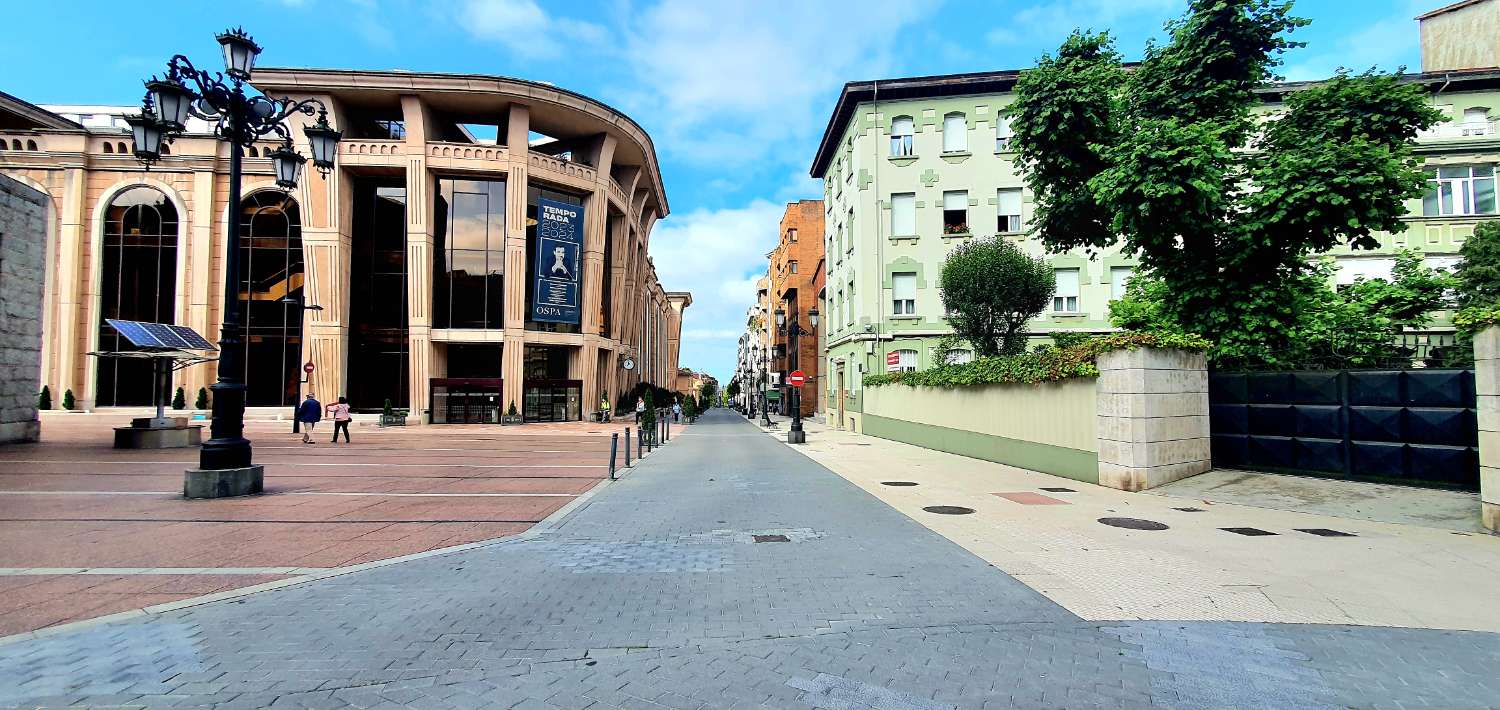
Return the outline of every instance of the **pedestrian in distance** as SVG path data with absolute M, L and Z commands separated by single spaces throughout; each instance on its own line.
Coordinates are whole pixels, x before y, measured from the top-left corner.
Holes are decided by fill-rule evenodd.
M 340 396 L 337 403 L 328 405 L 327 409 L 334 423 L 333 436 L 331 443 L 337 443 L 339 432 L 342 431 L 345 439 L 345 443 L 350 443 L 349 427 L 351 419 L 350 408 L 346 397 Z
M 645 411 L 644 398 L 638 398 L 635 409 L 636 424 L 639 425 L 642 416 Z
M 321 419 L 323 412 L 323 406 L 315 397 L 314 393 L 309 393 L 299 408 L 297 415 L 301 425 L 304 444 L 314 444 L 311 435 L 315 426 Z
M 611 422 L 611 406 L 607 392 L 601 397 L 601 401 L 599 406 L 601 422 Z
M 674 422 L 679 422 L 682 409 L 680 402 L 674 402 L 672 409 Z

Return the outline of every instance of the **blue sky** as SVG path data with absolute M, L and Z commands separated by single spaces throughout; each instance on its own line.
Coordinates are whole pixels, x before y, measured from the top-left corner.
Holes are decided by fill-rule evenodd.
M 278 0 L 238 4 L 178 3 L 138 13 L 112 3 L 55 1 L 12 4 L 0 29 L 0 89 L 36 103 L 130 104 L 140 100 L 141 83 L 176 51 L 202 64 L 218 63 L 214 32 L 241 24 L 264 46 L 263 65 L 414 70 L 501 74 L 545 81 L 598 98 L 630 114 L 653 135 L 673 213 L 654 230 L 651 251 L 663 284 L 670 290 L 691 290 L 696 298 L 684 325 L 681 365 L 708 371 L 726 383 L 755 278 L 764 271 L 784 202 L 821 196 L 820 185 L 807 176 L 810 160 L 841 86 L 845 81 L 1027 67 L 1078 26 L 1113 30 L 1126 58 L 1138 58 L 1144 43 L 1185 6 L 1184 0 L 865 0 L 854 2 L 671 0 L 542 2 L 538 0 Z M 1294 36 L 1310 45 L 1290 55 L 1283 73 L 1292 80 L 1318 78 L 1340 68 L 1419 66 L 1416 14 L 1446 4 L 1444 0 L 1301 0 L 1294 10 L 1314 23 Z

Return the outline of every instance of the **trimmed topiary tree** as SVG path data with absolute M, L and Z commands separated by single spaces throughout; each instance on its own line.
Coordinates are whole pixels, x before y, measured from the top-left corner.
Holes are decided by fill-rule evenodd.
M 171 405 L 174 410 L 181 410 L 186 409 L 185 391 L 183 387 L 178 387 L 175 392 Z
M 207 410 L 210 406 L 208 390 L 205 388 L 200 388 L 198 391 L 194 406 L 195 409 L 200 410 Z
M 53 408 L 52 397 L 49 387 L 44 385 L 38 396 L 37 403 L 38 410 L 50 410 Z
M 1055 292 L 1055 279 L 1052 267 L 1043 259 L 1029 256 L 1013 243 L 1002 238 L 972 239 L 954 249 L 944 264 L 940 278 L 943 302 L 949 314 L 948 320 L 958 335 L 968 341 L 980 358 L 1019 353 L 1025 350 L 1027 322 L 1046 307 Z
M 66 389 L 63 397 L 62 404 L 63 409 L 68 410 L 74 410 L 76 407 L 76 401 L 73 393 L 70 389 Z
M 644 410 L 641 415 L 640 423 L 639 427 L 641 431 L 646 433 L 650 440 L 655 441 L 656 423 L 656 414 L 653 399 L 653 392 L 648 388 L 643 394 Z

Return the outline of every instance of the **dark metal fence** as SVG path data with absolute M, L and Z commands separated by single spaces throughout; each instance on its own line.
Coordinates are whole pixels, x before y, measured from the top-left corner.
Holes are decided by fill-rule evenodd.
M 1219 372 L 1210 373 L 1210 403 L 1213 464 L 1217 467 L 1257 469 L 1416 485 L 1477 489 L 1479 475 L 1474 375 L 1471 369 L 1428 369 Z

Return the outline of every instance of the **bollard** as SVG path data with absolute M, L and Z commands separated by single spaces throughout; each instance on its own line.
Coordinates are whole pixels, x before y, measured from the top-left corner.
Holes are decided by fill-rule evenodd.
M 625 467 L 631 467 L 631 448 L 632 444 L 631 437 L 631 429 L 627 426 L 625 429 Z
M 670 441 L 671 435 L 671 427 L 670 425 L 672 420 L 669 418 L 664 419 L 665 427 L 665 437 L 666 441 Z
M 615 473 L 616 452 L 618 445 L 619 433 L 611 433 L 611 447 L 609 469 L 610 480 L 617 480 Z

